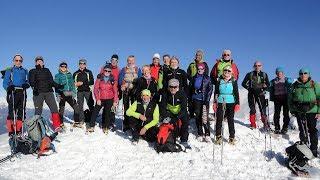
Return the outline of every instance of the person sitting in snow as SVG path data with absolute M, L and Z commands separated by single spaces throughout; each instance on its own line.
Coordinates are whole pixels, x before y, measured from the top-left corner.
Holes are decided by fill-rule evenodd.
M 139 141 L 139 137 L 142 136 L 146 141 L 151 142 L 155 142 L 158 131 L 157 125 L 159 121 L 159 109 L 158 105 L 155 100 L 151 100 L 151 93 L 149 90 L 145 89 L 141 92 L 141 100 L 135 101 L 129 108 L 126 112 L 126 114 L 129 118 L 129 123 L 130 127 L 132 130 L 132 139 L 133 143 L 137 143 Z

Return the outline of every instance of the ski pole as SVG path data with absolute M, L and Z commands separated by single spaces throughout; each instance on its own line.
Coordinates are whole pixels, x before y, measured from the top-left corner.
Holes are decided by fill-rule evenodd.
M 22 127 L 21 131 L 22 135 L 24 134 L 24 124 L 23 126 L 25 119 L 25 114 L 26 100 L 26 91 L 27 90 L 23 89 L 23 107 L 22 111 L 24 112 L 22 112 L 23 118 L 22 116 L 22 121 L 23 125 L 22 123 Z
M 260 134 L 260 129 L 259 125 L 256 120 L 256 116 L 255 118 L 255 122 L 258 130 L 259 136 L 260 139 L 261 132 Z M 257 103 L 254 93 L 253 95 L 254 107 L 256 111 L 256 103 Z M 259 106 L 259 105 L 258 104 L 258 106 Z
M 268 119 L 267 117 L 267 123 L 269 127 L 269 133 L 270 147 L 271 152 L 272 150 L 272 141 L 271 134 L 270 129 L 271 131 L 270 126 L 270 116 L 269 103 L 269 99 L 266 99 L 267 110 L 268 116 L 267 114 Z
M 16 116 L 15 103 L 14 91 L 15 91 L 14 89 L 11 93 L 12 102 L 13 110 L 14 125 L 14 135 L 15 133 L 14 140 L 14 151 L 16 150 L 17 144 L 17 139 L 16 135 L 17 137 L 16 122 Z
M 221 149 L 221 165 L 223 165 L 223 152 L 224 148 L 223 150 L 224 144 L 223 140 L 224 138 L 224 118 L 226 109 L 226 105 L 224 97 L 223 99 L 223 105 L 222 103 L 223 107 L 222 105 L 223 110 L 222 123 L 221 134 L 222 142 L 221 146 L 222 144 Z
M 216 135 L 216 128 L 217 114 L 218 113 L 214 112 L 214 119 L 215 117 L 214 126 L 213 140 L 215 140 L 216 136 L 215 133 Z M 215 144 L 213 141 L 213 155 L 212 153 L 213 157 L 213 161 L 214 163 L 215 155 Z

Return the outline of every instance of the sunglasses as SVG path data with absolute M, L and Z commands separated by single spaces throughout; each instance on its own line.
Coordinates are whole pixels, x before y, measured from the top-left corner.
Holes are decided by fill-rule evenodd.
M 15 60 L 15 62 L 23 62 L 23 60 Z
M 79 63 L 79 65 L 86 65 L 86 63 Z
M 253 65 L 256 67 L 261 67 L 263 65 Z
M 225 68 L 224 72 L 229 72 L 229 73 L 233 71 L 226 69 Z
M 230 54 L 223 54 L 223 56 L 230 56 Z
M 198 70 L 204 70 L 204 68 L 198 68 Z
M 305 72 L 303 73 L 299 73 L 300 77 L 302 75 L 307 75 L 309 73 Z
M 67 68 L 67 66 L 60 66 L 60 68 Z
M 109 70 L 104 70 L 105 72 L 109 72 L 109 73 L 113 71 Z
M 169 88 L 174 89 L 178 88 L 178 86 L 169 86 Z

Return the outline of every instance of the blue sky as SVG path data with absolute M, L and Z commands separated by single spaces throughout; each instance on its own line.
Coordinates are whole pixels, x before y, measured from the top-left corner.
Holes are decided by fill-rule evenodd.
M 234 58 L 239 67 L 241 81 L 245 74 L 252 69 L 252 64 L 256 58 L 263 61 L 265 71 L 273 77 L 276 66 L 284 66 L 288 76 L 295 78 L 300 67 L 305 66 L 311 68 L 313 79 L 320 80 L 319 66 L 320 38 L 320 1 L 314 0 L 303 1 L 299 0 L 244 0 L 238 1 L 192 0 L 111 0 L 107 1 L 97 0 L 88 1 L 72 0 L 67 1 L 57 0 L 20 1 L 14 0 L 5 0 L 0 2 L 0 69 L 12 64 L 12 56 L 16 53 L 21 53 L 24 57 L 24 65 L 29 69 L 34 66 L 34 56 L 41 55 L 45 58 L 45 65 L 50 68 L 54 75 L 57 71 L 57 67 L 60 61 L 67 60 L 72 72 L 77 69 L 78 58 L 87 58 L 90 69 L 97 72 L 98 68 L 114 53 L 118 53 L 120 57 L 120 66 L 124 66 L 128 55 L 136 55 L 138 65 L 150 64 L 153 53 L 158 52 L 162 55 L 166 53 L 180 57 L 182 67 L 186 69 L 188 64 L 192 61 L 196 49 L 204 49 L 205 57 L 211 68 L 223 49 L 227 48 L 232 50 Z

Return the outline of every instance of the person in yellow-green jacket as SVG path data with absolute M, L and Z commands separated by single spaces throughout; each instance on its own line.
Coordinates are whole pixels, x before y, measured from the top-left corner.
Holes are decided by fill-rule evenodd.
M 299 134 L 300 140 L 308 144 L 308 139 L 310 140 L 310 148 L 314 156 L 316 157 L 318 156 L 317 152 L 318 140 L 317 119 L 320 120 L 320 85 L 316 82 L 311 79 L 310 72 L 308 68 L 302 68 L 299 72 L 299 77 L 296 82 L 293 83 L 292 87 L 292 91 L 289 98 L 289 105 L 291 113 L 296 116 L 299 128 L 300 133 Z M 309 138 L 306 134 L 309 133 Z
M 129 125 L 132 130 L 132 141 L 134 144 L 138 143 L 140 136 L 144 139 L 149 142 L 155 142 L 158 131 L 159 113 L 159 109 L 158 105 L 155 101 L 151 99 L 151 92 L 146 89 L 141 92 L 141 100 L 137 101 L 130 105 L 129 109 L 126 111 L 126 115 L 129 117 Z

